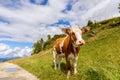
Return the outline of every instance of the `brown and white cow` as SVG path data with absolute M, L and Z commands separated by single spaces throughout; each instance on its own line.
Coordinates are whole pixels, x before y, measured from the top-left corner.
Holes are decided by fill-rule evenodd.
M 58 38 L 55 42 L 53 48 L 53 57 L 54 67 L 56 70 L 57 66 L 57 62 L 58 64 L 58 69 L 60 69 L 60 65 L 62 57 L 65 57 L 67 67 L 68 71 L 67 74 L 67 78 L 69 78 L 71 73 L 70 71 L 71 67 L 70 60 L 72 60 L 74 65 L 74 74 L 78 73 L 77 72 L 76 66 L 77 68 L 78 53 L 81 45 L 85 44 L 85 42 L 82 38 L 82 31 L 84 32 L 85 29 L 83 29 L 83 30 L 78 27 L 79 26 L 73 26 L 75 27 L 67 28 L 62 28 L 62 31 L 66 33 L 67 34 L 66 37 L 62 38 Z

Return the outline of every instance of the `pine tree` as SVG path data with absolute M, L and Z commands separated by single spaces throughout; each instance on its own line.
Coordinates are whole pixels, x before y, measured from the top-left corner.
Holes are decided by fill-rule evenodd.
M 40 50 L 43 50 L 44 42 L 43 38 L 40 39 L 40 44 L 42 49 Z
M 120 2 L 118 6 L 119 12 L 120 14 Z
M 35 43 L 34 42 L 33 49 L 33 54 L 36 54 L 43 50 L 43 48 L 44 42 L 42 38 L 39 40 Z
M 52 39 L 51 38 L 51 35 L 49 33 L 47 36 L 48 40 Z
M 87 26 L 91 26 L 93 23 L 91 20 L 89 20 Z

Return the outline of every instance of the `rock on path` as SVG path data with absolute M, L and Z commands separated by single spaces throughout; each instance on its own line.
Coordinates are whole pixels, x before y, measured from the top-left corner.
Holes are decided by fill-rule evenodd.
M 0 63 L 0 80 L 37 80 L 39 79 L 27 71 L 17 65 L 11 63 L 5 62 L 4 63 Z

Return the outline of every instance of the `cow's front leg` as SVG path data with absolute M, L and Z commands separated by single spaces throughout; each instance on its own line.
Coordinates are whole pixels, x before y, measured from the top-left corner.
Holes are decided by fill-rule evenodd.
M 74 74 L 78 73 L 77 72 L 77 66 L 78 56 L 76 56 L 74 60 Z
M 68 70 L 67 74 L 67 78 L 69 78 L 71 74 L 70 70 L 71 68 L 70 60 L 68 60 L 66 59 L 67 68 Z

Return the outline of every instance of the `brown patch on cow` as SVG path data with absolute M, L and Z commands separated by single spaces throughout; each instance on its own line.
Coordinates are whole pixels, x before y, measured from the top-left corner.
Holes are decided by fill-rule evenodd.
M 77 39 L 74 32 L 72 32 L 70 38 L 71 36 L 72 43 L 74 43 Z
M 54 42 L 54 46 L 55 48 L 57 53 L 60 54 L 61 53 L 60 50 L 60 46 L 61 42 L 66 38 L 59 38 Z

